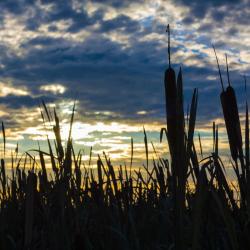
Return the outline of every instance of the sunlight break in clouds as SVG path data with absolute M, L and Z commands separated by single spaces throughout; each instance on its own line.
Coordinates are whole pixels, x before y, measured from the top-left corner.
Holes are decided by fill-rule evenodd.
M 47 92 L 50 92 L 56 95 L 57 94 L 62 94 L 66 91 L 66 87 L 60 84 L 52 84 L 48 85 L 42 85 L 40 88 L 40 90 Z
M 0 82 L 0 97 L 5 97 L 9 95 L 22 96 L 26 96 L 30 94 L 30 92 L 26 89 L 28 88 L 22 87 L 18 87 L 18 88 L 14 86 L 10 83 L 6 83 Z

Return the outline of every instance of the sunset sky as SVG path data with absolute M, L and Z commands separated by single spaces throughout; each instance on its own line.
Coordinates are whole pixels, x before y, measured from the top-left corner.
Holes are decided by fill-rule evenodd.
M 8 149 L 13 150 L 18 142 L 22 151 L 38 148 L 38 142 L 46 150 L 46 134 L 53 135 L 43 128 L 39 107 L 42 99 L 51 107 L 57 108 L 62 124 L 62 138 L 67 138 L 68 125 L 74 101 L 76 99 L 76 113 L 73 134 L 74 143 L 78 149 L 83 148 L 87 155 L 91 145 L 95 154 L 105 151 L 115 160 L 129 163 L 130 149 L 130 137 L 134 138 L 137 161 L 144 157 L 143 125 L 148 133 L 149 141 L 156 143 L 159 153 L 166 152 L 166 143 L 159 145 L 159 134 L 161 127 L 165 127 L 164 72 L 167 67 L 167 44 L 166 27 L 169 23 L 171 28 L 172 65 L 177 70 L 181 66 L 183 70 L 185 102 L 190 104 L 190 97 L 194 88 L 199 88 L 199 98 L 197 122 L 197 130 L 201 133 L 205 150 L 211 151 L 212 120 L 220 124 L 221 148 L 225 146 L 226 139 L 222 121 L 222 113 L 219 98 L 220 88 L 216 63 L 211 44 L 215 45 L 223 71 L 223 76 L 226 82 L 224 53 L 228 53 L 231 80 L 236 90 L 241 112 L 244 112 L 245 97 L 243 75 L 249 76 L 250 68 L 250 0 L 239 1 L 213 0 L 202 1 L 172 0 L 137 1 L 99 0 L 85 1 L 75 0 L 45 1 L 31 0 L 5 0 L 0 2 L 0 120 L 5 123 Z

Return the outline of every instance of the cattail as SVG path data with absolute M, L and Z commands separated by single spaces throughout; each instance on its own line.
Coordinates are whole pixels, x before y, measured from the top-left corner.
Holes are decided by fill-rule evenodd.
M 232 116 L 235 134 L 235 138 L 237 145 L 238 149 L 238 153 L 241 158 L 242 156 L 242 138 L 240 122 L 238 108 L 237 101 L 234 89 L 232 87 L 230 82 L 228 66 L 227 59 L 227 54 L 226 57 L 227 71 L 228 83 L 229 85 L 226 90 L 229 98 L 232 104 L 231 105 L 231 114 Z
M 219 73 L 222 90 L 220 97 L 226 128 L 229 142 L 231 155 L 234 161 L 236 161 L 242 148 L 242 139 L 240 125 L 238 110 L 237 102 L 234 90 L 230 83 L 228 68 L 228 65 L 227 68 L 228 83 L 229 85 L 225 91 L 224 87 L 217 55 L 214 47 L 213 47 L 216 58 Z
M 173 154 L 173 150 L 176 134 L 176 118 L 177 114 L 176 113 L 177 97 L 177 93 L 176 80 L 175 71 L 171 68 L 170 51 L 170 29 L 169 24 L 166 31 L 167 33 L 168 31 L 168 54 L 169 66 L 167 70 L 165 72 L 165 81 L 164 79 L 165 84 L 165 88 L 166 106 L 167 130 L 168 128 L 168 138 L 170 150 Z

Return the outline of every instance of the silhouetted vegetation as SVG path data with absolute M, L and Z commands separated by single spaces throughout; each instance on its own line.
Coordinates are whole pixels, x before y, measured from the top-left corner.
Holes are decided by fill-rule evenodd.
M 64 149 L 61 138 L 59 119 L 55 110 L 52 115 L 44 103 L 42 115 L 44 122 L 48 120 L 54 124 L 55 141 L 48 140 L 48 152 L 37 150 L 39 158 L 37 160 L 27 152 L 22 160 L 12 156 L 12 175 L 6 176 L 5 159 L 1 159 L 0 180 L 1 184 L 0 203 L 0 247 L 5 250 L 16 249 L 62 250 L 99 249 L 139 250 L 156 249 L 175 249 L 179 250 L 190 249 L 195 250 L 250 249 L 250 185 L 249 128 L 248 105 L 246 101 L 245 128 L 245 138 L 243 142 L 236 97 L 228 75 L 228 86 L 225 90 L 220 72 L 222 92 L 220 97 L 229 141 L 229 146 L 232 159 L 231 164 L 236 175 L 235 184 L 229 182 L 226 176 L 226 170 L 218 152 L 218 127 L 213 124 L 213 146 L 211 155 L 200 160 L 193 140 L 195 128 L 198 99 L 198 89 L 194 90 L 188 116 L 184 115 L 182 70 L 180 69 L 176 78 L 174 70 L 171 66 L 169 43 L 169 67 L 165 73 L 166 108 L 167 128 L 163 128 L 160 133 L 160 141 L 166 135 L 169 147 L 170 159 L 159 158 L 154 160 L 152 166 L 149 166 L 147 136 L 144 130 L 144 138 L 147 163 L 138 170 L 132 170 L 133 156 L 133 141 L 131 141 L 131 157 L 129 166 L 114 167 L 111 161 L 105 154 L 99 157 L 96 163 L 96 172 L 82 162 L 82 153 L 74 151 L 71 134 L 74 117 L 74 108 L 72 114 L 69 136 Z M 52 176 L 48 174 L 47 163 L 45 156 L 50 158 L 49 162 L 52 168 Z M 5 152 L 5 132 L 3 124 L 2 127 Z M 202 154 L 202 144 L 199 136 L 201 156 Z

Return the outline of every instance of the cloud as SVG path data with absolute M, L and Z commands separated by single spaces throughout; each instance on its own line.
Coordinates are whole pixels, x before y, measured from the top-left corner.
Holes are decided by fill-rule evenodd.
M 211 0 L 203 1 L 195 0 L 191 2 L 187 0 L 178 0 L 174 2 L 185 6 L 189 8 L 190 10 L 190 16 L 200 19 L 204 18 L 207 13 L 212 9 L 214 10 L 212 14 L 213 18 L 217 21 L 222 20 L 227 13 L 228 12 L 224 11 L 216 10 L 222 7 L 225 7 L 229 9 L 236 9 L 240 5 L 247 4 L 247 1 L 241 0 Z
M 63 94 L 66 90 L 66 89 L 63 85 L 59 84 L 51 84 L 49 85 L 44 85 L 40 86 L 40 89 L 41 91 L 50 92 L 56 95 L 57 94 Z
M 26 96 L 30 94 L 28 90 L 25 88 L 17 88 L 12 85 L 13 84 L 0 82 L 0 97 L 5 97 L 9 95 L 20 96 Z
M 140 25 L 138 22 L 138 21 L 133 20 L 129 17 L 123 14 L 122 14 L 112 19 L 102 21 L 99 30 L 101 32 L 107 32 L 120 29 L 122 32 L 127 33 L 132 33 L 138 31 L 139 28 L 140 30 Z
M 124 124 L 137 123 L 138 127 L 155 122 L 161 127 L 165 125 L 164 72 L 167 67 L 167 36 L 165 32 L 166 24 L 171 23 L 171 52 L 172 64 L 176 71 L 182 66 L 184 83 L 185 107 L 190 103 L 193 88 L 199 87 L 199 107 L 198 118 L 200 127 L 222 115 L 219 98 L 220 90 L 217 70 L 211 44 L 215 44 L 223 70 L 223 75 L 225 79 L 224 54 L 228 52 L 232 82 L 240 101 L 244 100 L 242 92 L 243 82 L 241 75 L 249 73 L 250 29 L 248 23 L 249 10 L 247 1 L 191 1 L 180 0 L 176 1 L 118 1 L 114 0 L 100 1 L 28 1 L 22 0 L 16 4 L 10 0 L 0 3 L 1 10 L 0 19 L 0 82 L 5 84 L 0 86 L 0 104 L 13 115 L 1 114 L 11 127 L 20 126 L 26 129 L 25 117 L 19 113 L 35 110 L 43 98 L 49 105 L 53 103 L 59 108 L 62 119 L 66 119 L 72 109 L 72 101 L 77 98 L 77 121 L 92 124 L 102 122 L 110 124 L 114 121 Z M 32 128 L 40 113 L 33 117 Z

